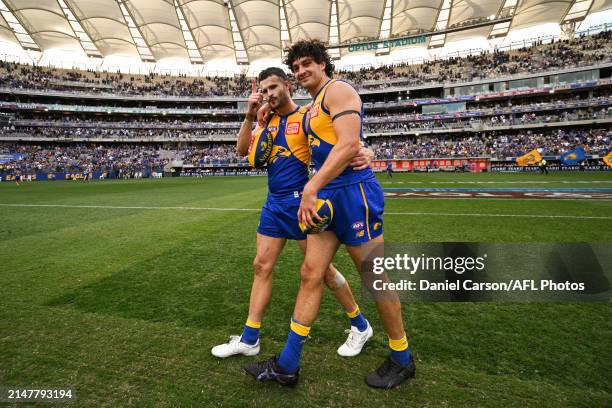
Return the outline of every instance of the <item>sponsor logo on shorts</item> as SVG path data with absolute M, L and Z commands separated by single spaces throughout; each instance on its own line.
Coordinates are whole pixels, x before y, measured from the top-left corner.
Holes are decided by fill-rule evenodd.
M 364 222 L 362 221 L 357 221 L 351 225 L 351 228 L 354 230 L 359 230 L 364 228 L 365 226 Z
M 300 129 L 300 123 L 298 122 L 291 122 L 293 123 L 289 123 L 286 128 L 286 133 L 287 135 L 291 135 L 298 134 Z
M 373 226 L 373 230 L 375 231 L 381 228 L 382 227 L 382 223 L 380 222 L 376 222 Z
M 358 231 L 355 235 L 356 238 L 360 238 L 364 236 L 364 232 L 366 231 L 362 230 L 360 231 Z

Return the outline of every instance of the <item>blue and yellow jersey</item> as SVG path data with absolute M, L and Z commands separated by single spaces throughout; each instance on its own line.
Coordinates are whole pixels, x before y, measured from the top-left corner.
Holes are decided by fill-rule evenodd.
M 325 98 L 326 92 L 330 85 L 338 80 L 329 80 L 318 92 L 313 99 L 310 110 L 307 116 L 306 127 L 312 156 L 312 160 L 317 170 L 321 168 L 327 157 L 337 141 L 333 126 L 332 119 L 329 111 L 325 105 Z M 351 167 L 347 167 L 342 173 L 328 184 L 324 189 L 332 189 L 368 180 L 374 178 L 373 173 L 370 168 L 358 171 L 353 170 Z M 364 142 L 362 128 L 360 128 L 359 142 Z M 360 120 L 363 121 L 363 105 L 362 103 L 360 116 Z
M 310 161 L 310 151 L 304 125 L 307 108 L 299 106 L 294 112 L 284 116 L 274 114 L 264 129 L 258 128 L 255 132 L 269 132 L 273 138 L 273 149 L 267 164 L 269 196 L 273 198 L 283 198 L 296 192 L 302 191 L 309 178 L 308 168 Z

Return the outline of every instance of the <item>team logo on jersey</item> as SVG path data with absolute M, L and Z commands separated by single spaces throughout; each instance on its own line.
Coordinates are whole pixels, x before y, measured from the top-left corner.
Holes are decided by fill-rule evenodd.
M 293 123 L 289 123 L 286 128 L 286 135 L 291 135 L 298 134 L 300 129 L 300 123 L 298 122 L 291 122 Z
M 312 147 L 320 147 L 320 143 L 319 139 L 316 138 L 311 135 L 309 137 L 309 145 Z
M 358 230 L 363 229 L 365 225 L 363 221 L 357 221 L 351 225 L 351 228 L 354 230 Z
M 269 160 L 270 163 L 275 163 L 279 158 L 284 157 L 289 157 L 291 156 L 291 152 L 287 149 L 281 146 L 274 146 L 274 150 L 272 151 L 272 155 Z
M 278 129 L 279 128 L 275 126 L 271 126 L 267 128 L 270 133 L 276 133 Z

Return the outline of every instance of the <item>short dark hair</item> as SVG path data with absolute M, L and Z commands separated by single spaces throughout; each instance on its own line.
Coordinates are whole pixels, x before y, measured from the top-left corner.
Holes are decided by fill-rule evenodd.
M 284 81 L 288 81 L 289 79 L 287 75 L 283 70 L 283 69 L 276 67 L 269 67 L 260 72 L 258 77 L 258 81 L 262 81 L 273 75 L 278 77 L 282 80 Z
M 314 39 L 312 40 L 301 40 L 295 43 L 285 50 L 286 56 L 284 63 L 288 66 L 290 70 L 293 70 L 293 63 L 300 58 L 309 57 L 313 58 L 316 63 L 325 63 L 325 72 L 330 78 L 333 74 L 334 70 L 334 65 L 324 43 L 319 40 Z

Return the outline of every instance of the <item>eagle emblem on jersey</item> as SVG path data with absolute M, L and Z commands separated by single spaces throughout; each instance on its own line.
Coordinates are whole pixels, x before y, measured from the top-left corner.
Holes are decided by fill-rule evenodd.
M 311 135 L 309 135 L 309 144 L 311 148 L 314 147 L 320 147 L 320 143 L 319 139 L 318 139 Z
M 291 155 L 291 151 L 281 146 L 275 146 L 273 152 L 272 150 L 272 155 L 269 160 L 271 164 L 275 163 L 279 158 L 284 157 L 290 157 Z

